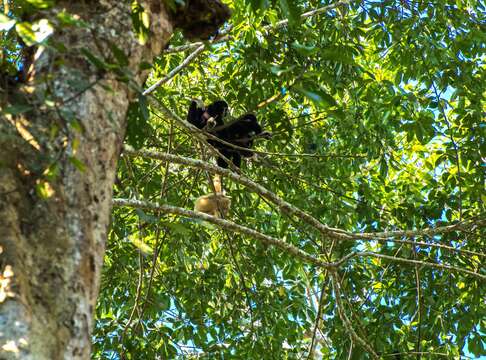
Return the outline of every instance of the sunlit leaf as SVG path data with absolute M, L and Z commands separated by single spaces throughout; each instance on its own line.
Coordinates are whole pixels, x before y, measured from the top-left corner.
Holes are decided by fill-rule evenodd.
M 0 14 L 0 31 L 7 31 L 9 30 L 15 25 L 16 21 L 3 14 Z

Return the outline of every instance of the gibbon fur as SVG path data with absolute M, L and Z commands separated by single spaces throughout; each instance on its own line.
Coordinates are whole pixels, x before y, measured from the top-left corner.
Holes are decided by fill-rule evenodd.
M 208 139 L 208 143 L 215 147 L 221 154 L 232 162 L 234 166 L 240 168 L 243 157 L 248 158 L 254 155 L 252 149 L 254 139 L 259 138 L 270 139 L 271 133 L 263 130 L 255 115 L 250 113 L 245 114 L 230 122 L 225 123 L 225 119 L 229 112 L 229 107 L 225 100 L 219 100 L 212 103 L 207 107 L 201 102 L 193 100 L 190 105 L 186 120 L 200 129 L 203 129 L 223 141 L 239 147 L 239 149 L 229 146 L 215 139 Z M 228 163 L 219 156 L 216 161 L 219 167 L 228 168 Z
M 230 208 L 231 202 L 230 198 L 225 195 L 221 193 L 212 194 L 204 195 L 200 197 L 196 200 L 194 210 L 201 212 L 220 218 L 226 216 Z
M 211 194 L 204 195 L 197 198 L 195 202 L 194 211 L 202 212 L 219 218 L 224 217 L 228 214 L 231 205 L 231 201 L 229 197 L 225 195 L 222 189 L 221 179 L 219 175 L 216 175 L 213 182 L 215 191 L 215 193 Z

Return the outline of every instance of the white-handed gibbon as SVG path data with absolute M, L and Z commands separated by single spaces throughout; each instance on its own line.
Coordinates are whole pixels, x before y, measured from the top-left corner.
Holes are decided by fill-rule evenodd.
M 200 129 L 204 129 L 224 141 L 234 145 L 248 149 L 248 150 L 237 149 L 222 143 L 217 140 L 209 139 L 208 143 L 212 145 L 224 156 L 231 161 L 237 168 L 241 167 L 241 157 L 251 157 L 255 154 L 250 150 L 256 137 L 270 138 L 271 134 L 263 130 L 255 115 L 250 113 L 245 114 L 225 125 L 224 119 L 228 113 L 228 104 L 223 100 L 219 100 L 206 107 L 192 100 L 186 120 Z M 227 162 L 218 156 L 217 161 L 218 166 L 228 168 Z
M 219 218 L 224 218 L 228 213 L 230 209 L 231 203 L 231 199 L 227 196 L 226 196 L 222 190 L 221 178 L 219 175 L 215 175 L 213 183 L 214 185 L 215 192 L 211 194 L 204 195 L 197 198 L 195 202 L 194 211 L 202 212 Z

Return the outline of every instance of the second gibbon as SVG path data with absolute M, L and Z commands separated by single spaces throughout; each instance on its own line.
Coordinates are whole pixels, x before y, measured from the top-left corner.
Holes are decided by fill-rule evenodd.
M 230 198 L 225 195 L 221 193 L 211 194 L 201 196 L 196 200 L 194 210 L 201 212 L 220 218 L 226 216 L 229 211 L 231 203 Z
M 202 212 L 219 218 L 226 217 L 230 209 L 231 203 L 231 199 L 227 196 L 222 191 L 221 179 L 219 175 L 216 175 L 213 182 L 215 191 L 214 193 L 201 196 L 197 198 L 195 202 L 194 211 Z

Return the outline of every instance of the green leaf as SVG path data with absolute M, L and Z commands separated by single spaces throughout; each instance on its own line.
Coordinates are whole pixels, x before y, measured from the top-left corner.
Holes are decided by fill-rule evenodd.
M 139 69 L 143 71 L 144 70 L 149 70 L 153 68 L 153 65 L 151 63 L 144 61 L 142 61 L 139 66 Z
M 47 19 L 41 19 L 33 23 L 21 22 L 16 24 L 16 29 L 17 33 L 21 36 L 22 40 L 29 46 L 31 46 L 42 42 L 48 38 L 52 34 L 54 30 L 52 26 Z
M 171 222 L 169 223 L 165 223 L 165 225 L 176 233 L 183 236 L 187 236 L 192 233 L 191 232 L 187 227 L 187 226 L 181 223 L 177 222 Z
M 385 179 L 388 173 L 388 164 L 386 160 L 387 159 L 382 158 L 380 161 L 380 166 L 379 171 L 380 169 L 380 175 L 382 179 Z
M 53 6 L 55 2 L 54 0 L 22 0 L 35 7 L 39 9 L 47 9 Z
M 16 30 L 19 35 L 25 43 L 27 46 L 31 46 L 35 44 L 36 42 L 36 35 L 32 28 L 32 24 L 31 24 L 27 22 L 16 23 Z
M 149 122 L 148 121 L 150 114 L 148 110 L 147 98 L 140 94 L 138 101 L 134 102 L 130 104 L 127 113 L 127 118 L 128 122 L 127 127 L 126 141 L 132 146 L 137 149 L 141 147 L 149 136 L 154 131 Z
M 300 19 L 300 15 L 298 9 L 294 0 L 279 0 L 280 6 L 284 15 L 289 21 L 289 26 L 293 26 L 299 23 Z
M 337 104 L 333 97 L 325 92 L 324 90 L 320 89 L 316 89 L 308 90 L 300 86 L 295 86 L 294 89 L 302 94 L 308 98 L 312 101 L 317 105 L 325 107 L 329 107 L 337 105 Z
M 50 183 L 46 181 L 39 181 L 36 185 L 35 187 L 37 196 L 42 199 L 47 199 L 51 197 L 54 193 L 54 192 Z
M 350 52 L 348 47 L 336 46 L 329 46 L 319 52 L 320 56 L 324 59 L 351 65 L 355 64 L 353 57 L 352 52 Z
M 147 213 L 141 209 L 136 209 L 135 211 L 136 213 L 143 222 L 150 223 L 156 223 L 160 220 L 157 217 Z
M 270 68 L 271 72 L 278 76 L 291 71 L 296 67 L 294 66 L 287 68 L 282 68 L 276 65 L 272 65 Z
M 316 46 L 312 45 L 307 46 L 299 43 L 296 41 L 295 40 L 292 44 L 292 47 L 298 51 L 301 54 L 305 56 L 310 56 L 315 54 L 318 50 Z
M 78 17 L 63 10 L 61 12 L 57 14 L 57 18 L 60 20 L 63 25 L 81 27 L 86 27 L 89 25 L 85 21 Z
M 132 21 L 135 33 L 137 34 L 138 40 L 143 46 L 148 40 L 150 31 L 149 28 L 149 13 L 143 8 L 139 2 L 133 0 L 132 5 Z
M 86 168 L 86 165 L 81 161 L 77 158 L 73 156 L 69 156 L 68 158 L 69 162 L 76 167 L 79 171 L 84 172 L 85 172 Z
M 149 119 L 149 113 L 147 99 L 145 95 L 140 94 L 138 103 L 139 105 L 140 113 L 142 116 L 143 120 L 148 121 Z
M 105 70 L 108 68 L 108 64 L 102 59 L 98 57 L 91 53 L 91 51 L 85 48 L 82 48 L 81 51 L 87 58 L 90 63 L 91 63 L 96 67 L 101 70 Z
M 18 115 L 29 111 L 33 108 L 30 105 L 18 103 L 10 106 L 9 106 L 2 110 L 3 113 L 7 113 L 13 115 Z
M 122 50 L 114 44 L 110 44 L 110 48 L 116 60 L 121 67 L 125 67 L 128 66 L 129 62 L 128 59 L 123 50 Z
M 262 10 L 267 9 L 269 5 L 268 0 L 250 0 L 250 3 L 253 10 L 254 11 Z

